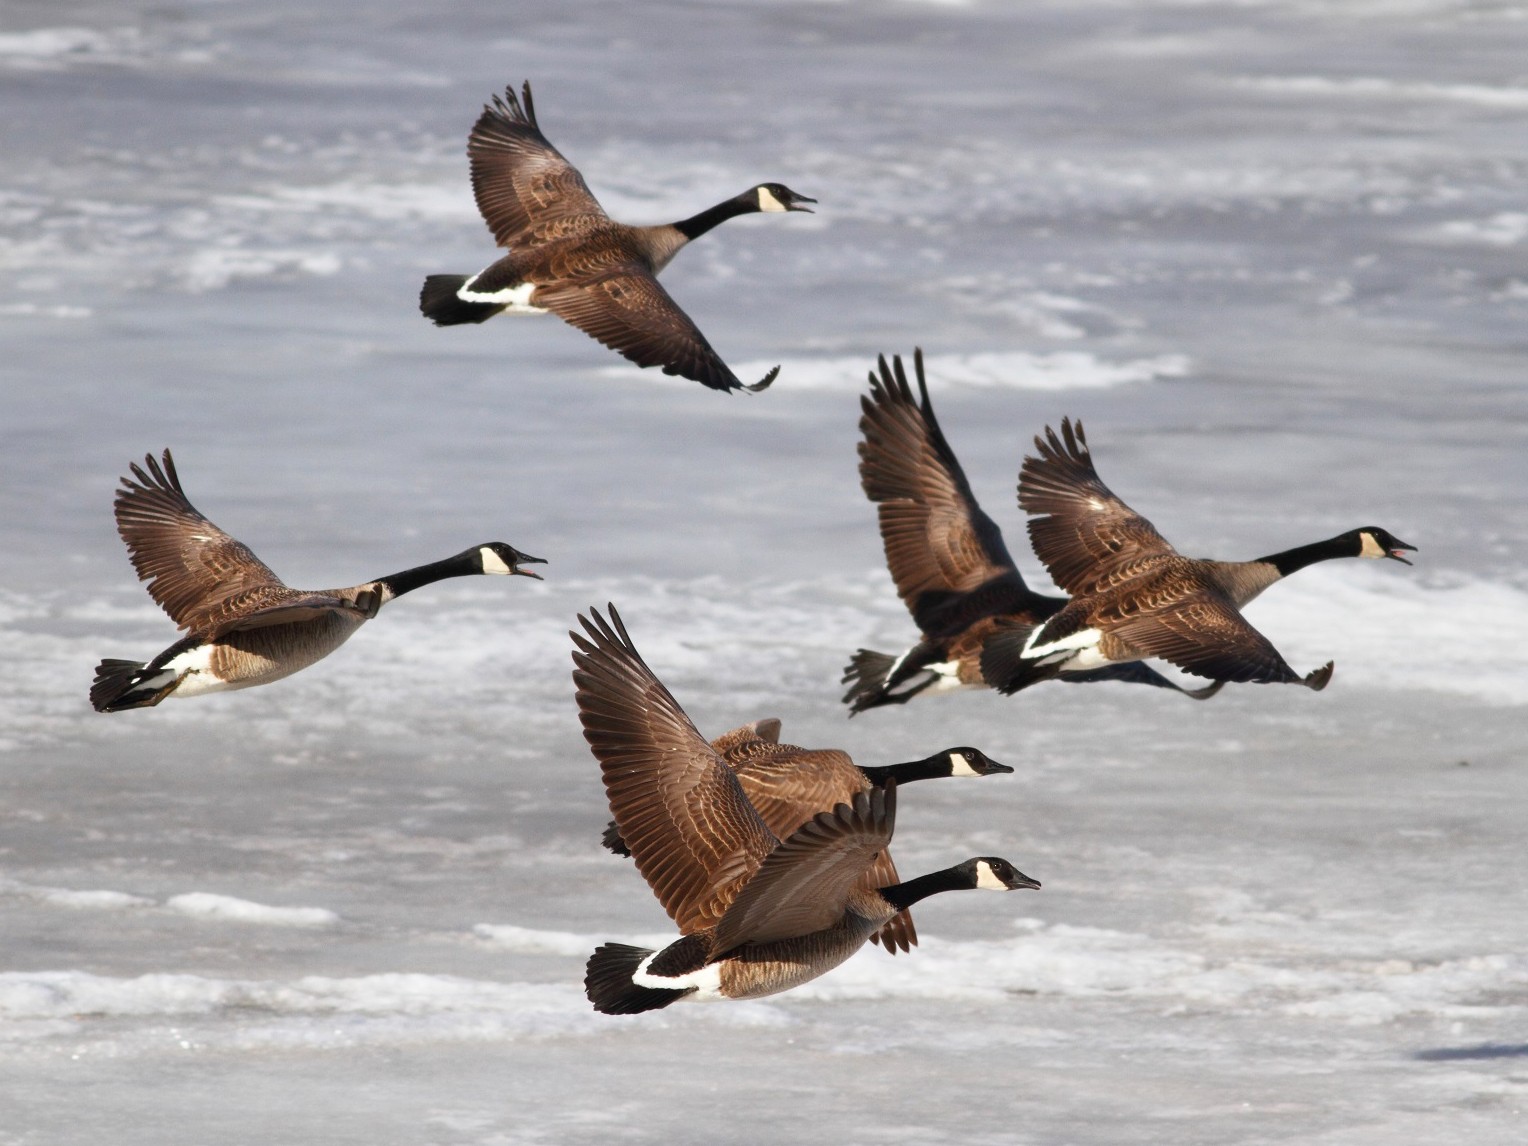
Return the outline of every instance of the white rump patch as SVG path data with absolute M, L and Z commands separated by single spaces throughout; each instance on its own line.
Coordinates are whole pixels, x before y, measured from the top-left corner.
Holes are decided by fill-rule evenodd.
M 647 974 L 648 966 L 662 952 L 656 952 L 643 959 L 631 978 L 634 984 L 641 987 L 674 990 L 694 989 L 695 993 L 688 997 L 696 999 L 715 999 L 723 997 L 720 988 L 721 965 L 714 963 L 682 976 L 668 977 Z
M 227 690 L 235 686 L 213 675 L 211 662 L 215 647 L 211 644 L 203 644 L 185 651 L 173 658 L 152 678 L 144 680 L 134 688 L 161 689 L 177 677 L 181 681 L 169 697 L 186 697 Z
M 756 189 L 760 212 L 785 212 L 789 209 L 763 185 Z
M 530 305 L 530 299 L 536 288 L 536 283 L 523 283 L 494 292 L 481 292 L 471 289 L 479 276 L 473 276 L 457 291 L 457 297 L 466 302 L 481 303 L 504 306 L 509 313 L 541 314 L 548 313 L 546 309 Z
M 1076 651 L 1096 648 L 1101 638 L 1101 631 L 1095 628 L 1084 629 L 1060 640 L 1044 644 L 1036 644 L 1035 640 L 1043 630 L 1042 626 L 1036 629 L 1027 643 L 1022 655 L 1027 659 L 1038 659 L 1060 652 Z M 1100 660 L 1099 664 L 1108 663 Z
M 514 570 L 492 548 L 485 546 L 479 549 L 480 558 L 484 574 L 497 575 L 510 575 Z

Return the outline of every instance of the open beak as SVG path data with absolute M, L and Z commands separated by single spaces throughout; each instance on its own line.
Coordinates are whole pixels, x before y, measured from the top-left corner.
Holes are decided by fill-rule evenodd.
M 1402 551 L 1417 551 L 1416 547 L 1397 540 L 1396 539 L 1395 546 L 1387 551 L 1387 557 L 1401 562 L 1408 565 L 1414 564 L 1402 555 Z
M 810 208 L 799 205 L 803 203 L 817 203 L 818 201 L 812 198 L 798 195 L 788 206 L 788 211 L 798 211 L 808 213 L 815 213 Z
M 547 563 L 546 559 L 536 558 L 528 555 L 520 554 L 511 569 L 511 574 L 524 576 L 539 580 L 544 580 L 539 574 L 527 569 L 520 568 L 520 563 Z

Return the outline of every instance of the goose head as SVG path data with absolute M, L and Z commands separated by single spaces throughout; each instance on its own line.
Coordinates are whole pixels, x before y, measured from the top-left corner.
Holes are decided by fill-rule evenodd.
M 471 552 L 482 573 L 488 575 L 520 575 L 542 580 L 539 574 L 520 567 L 521 564 L 546 563 L 544 559 L 533 557 L 519 551 L 509 544 L 501 542 L 492 542 L 481 545 Z
M 1370 526 L 1354 531 L 1353 536 L 1359 546 L 1357 556 L 1364 558 L 1382 559 L 1386 558 L 1396 560 L 1409 565 L 1413 563 L 1401 555 L 1405 551 L 1416 552 L 1416 547 L 1400 540 L 1382 528 Z
M 801 204 L 816 203 L 815 199 L 800 195 L 780 183 L 771 182 L 758 185 L 744 196 L 753 198 L 755 205 L 755 209 L 761 212 L 783 212 L 796 211 L 813 213 L 810 208 Z
M 955 747 L 930 759 L 938 761 L 942 756 L 949 765 L 949 776 L 981 776 L 1015 772 L 1012 767 L 992 760 L 979 750 L 971 747 Z
M 993 857 L 978 857 L 969 860 L 953 869 L 969 880 L 969 886 L 974 889 L 1004 891 L 1041 888 L 1040 882 L 1025 875 L 1004 859 Z

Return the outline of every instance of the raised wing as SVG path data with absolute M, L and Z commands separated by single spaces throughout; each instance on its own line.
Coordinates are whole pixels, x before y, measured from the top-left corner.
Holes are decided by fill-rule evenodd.
M 529 81 L 523 84 L 524 105 L 508 87 L 502 100 L 496 96 L 485 108 L 469 135 L 468 148 L 473 189 L 478 208 L 500 246 L 535 244 L 534 228 L 575 217 L 607 218 L 579 172 L 542 135 L 535 117 Z
M 1017 498 L 1021 507 L 1033 516 L 1027 525 L 1034 550 L 1058 585 L 1073 595 L 1087 594 L 1134 576 L 1134 566 L 1153 558 L 1174 555 L 1176 551 L 1150 523 L 1113 494 L 1096 474 L 1080 421 L 1075 426 L 1063 417 L 1060 437 L 1047 425 L 1044 438 L 1035 438 L 1040 457 L 1025 456 L 1020 475 Z
M 230 604 L 245 594 L 288 592 L 278 577 L 244 545 L 217 527 L 194 508 L 184 494 L 169 449 L 164 450 L 162 467 L 150 454 L 145 457 L 145 468 L 131 464 L 132 478 L 124 477 L 114 502 L 115 521 L 140 580 L 148 582 L 148 592 L 181 629 L 198 630 L 226 621 L 231 613 Z
M 842 918 L 852 892 L 891 839 L 895 817 L 895 782 L 856 795 L 852 804 L 840 804 L 831 811 L 819 813 L 773 850 L 718 923 L 712 951 L 713 959 L 748 942 L 760 943 L 806 935 L 828 928 Z
M 920 348 L 913 353 L 920 398 L 915 401 L 899 355 L 889 368 L 884 355 L 878 358 L 879 374 L 870 374 L 871 394 L 861 397 L 860 477 L 867 498 L 876 503 L 886 560 L 900 597 L 926 634 L 940 627 L 938 618 L 954 597 L 982 590 L 995 597 L 1012 596 L 1017 603 L 990 602 L 992 613 L 1018 608 L 1029 593 L 1010 556 L 998 527 L 977 503 L 961 467 L 938 424 L 928 393 Z
M 588 637 L 573 632 L 576 698 L 585 737 L 601 767 L 610 806 L 619 830 L 640 871 L 680 930 L 687 934 L 715 925 L 778 841 L 745 798 L 735 774 L 711 748 L 669 692 L 643 662 L 612 605 L 608 622 L 594 609 L 591 618 L 578 617 Z
M 633 260 L 621 266 L 604 269 L 600 274 L 536 289 L 532 300 L 641 367 L 660 367 L 664 373 L 686 377 L 718 390 L 748 389 L 754 391 L 765 389 L 779 372 L 776 366 L 760 382 L 745 386 L 725 364 L 694 323 L 646 268 Z

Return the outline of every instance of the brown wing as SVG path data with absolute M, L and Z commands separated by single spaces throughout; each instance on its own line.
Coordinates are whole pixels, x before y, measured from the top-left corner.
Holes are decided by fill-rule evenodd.
M 140 580 L 147 581 L 150 594 L 181 629 L 199 629 L 226 621 L 238 610 L 241 597 L 253 595 L 272 601 L 291 590 L 244 545 L 221 530 L 195 509 L 184 495 L 169 449 L 164 450 L 162 468 L 151 455 L 145 457 L 146 470 L 131 464 L 132 478 L 124 477 L 113 505 L 117 526 Z
M 1028 592 L 1009 554 L 998 527 L 978 505 L 960 465 L 937 423 L 927 390 L 921 348 L 913 354 L 920 399 L 915 402 L 899 355 L 889 369 L 884 355 L 879 357 L 879 376 L 870 374 L 871 393 L 861 397 L 860 477 L 866 496 L 878 505 L 879 524 L 888 566 L 903 602 L 926 632 L 925 615 L 955 594 L 965 594 L 996 583 L 1021 596 Z
M 590 275 L 538 288 L 532 296 L 532 304 L 545 308 L 641 367 L 660 367 L 664 373 L 689 378 L 717 390 L 762 389 L 772 382 L 778 366 L 761 382 L 745 387 L 715 352 L 696 325 L 680 308 L 652 274 L 634 260 Z
M 778 743 L 782 722 L 777 718 L 762 718 L 712 739 L 711 746 L 730 765 L 736 767 L 753 753 L 766 750 L 770 746 Z
M 500 246 L 535 244 L 536 238 L 531 228 L 578 216 L 602 221 L 607 216 L 576 169 L 543 136 L 536 121 L 529 82 L 524 83 L 524 107 L 509 87 L 502 101 L 496 95 L 485 108 L 469 135 L 468 148 L 473 189 L 478 208 Z
M 239 595 L 224 602 L 216 612 L 210 612 L 196 630 L 208 639 L 215 639 L 235 631 L 244 631 L 317 619 L 327 614 L 341 612 L 354 614 L 359 622 L 368 619 L 376 613 L 353 601 L 323 593 L 309 593 L 282 588 L 272 588 Z
M 719 921 L 711 954 L 714 958 L 745 943 L 771 941 L 806 935 L 828 928 L 842 919 L 850 896 L 892 837 L 895 815 L 895 782 L 856 795 L 852 804 L 839 804 L 834 810 L 818 814 L 773 850 Z
M 919 942 L 910 910 L 903 909 L 870 937 L 871 941 L 884 947 L 887 953 L 894 955 L 899 951 L 908 952 Z M 895 885 L 901 881 L 889 852 L 883 849 L 857 887 L 866 891 Z
M 744 795 L 737 778 L 696 729 L 677 702 L 643 662 L 612 605 L 608 622 L 594 609 L 591 620 L 578 617 L 588 637 L 573 633 L 576 697 L 585 736 L 601 766 L 610 806 L 621 836 L 660 903 L 686 935 L 714 925 L 777 842 Z
M 1301 680 L 1265 636 L 1251 626 L 1233 605 L 1219 598 L 1196 595 L 1193 599 L 1138 615 L 1108 629 L 1108 637 L 1127 645 L 1136 656 L 1152 656 L 1164 659 L 1190 673 L 1220 681 L 1274 683 L 1294 683 Z
M 1080 421 L 1074 425 L 1064 417 L 1060 439 L 1047 425 L 1044 438 L 1035 438 L 1040 457 L 1025 456 L 1018 484 L 1018 504 L 1032 516 L 1027 528 L 1035 551 L 1058 585 L 1073 595 L 1095 592 L 1099 586 L 1130 578 L 1134 565 L 1177 552 L 1152 525 L 1112 493 L 1096 474 Z

